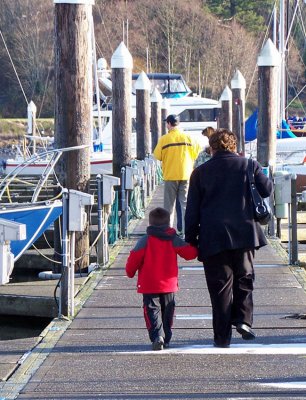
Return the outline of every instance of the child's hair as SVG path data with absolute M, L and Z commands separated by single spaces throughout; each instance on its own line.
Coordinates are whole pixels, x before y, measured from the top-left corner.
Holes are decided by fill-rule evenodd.
M 211 135 L 215 132 L 215 129 L 209 126 L 202 130 L 202 135 L 207 137 L 209 139 Z
M 156 208 L 150 211 L 149 216 L 149 224 L 155 226 L 165 225 L 169 225 L 170 223 L 170 214 L 166 209 L 159 207 Z

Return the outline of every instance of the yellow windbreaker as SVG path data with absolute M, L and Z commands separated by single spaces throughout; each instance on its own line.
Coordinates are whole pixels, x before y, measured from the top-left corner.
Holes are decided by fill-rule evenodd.
M 164 180 L 189 180 L 195 160 L 202 149 L 197 143 L 193 142 L 189 135 L 181 131 L 178 127 L 171 128 L 168 133 L 160 137 L 160 138 L 153 153 L 156 159 L 162 161 L 162 168 Z

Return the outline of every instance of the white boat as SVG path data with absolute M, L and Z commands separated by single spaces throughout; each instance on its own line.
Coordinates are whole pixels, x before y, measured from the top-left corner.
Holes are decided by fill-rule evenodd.
M 160 89 L 162 97 L 167 99 L 167 103 L 169 114 L 177 114 L 180 118 L 180 127 L 189 134 L 202 145 L 207 145 L 201 134 L 202 130 L 208 126 L 217 127 L 217 116 L 220 105 L 218 101 L 193 95 L 190 95 L 191 91 L 186 84 L 182 76 L 178 74 L 166 74 L 156 73 L 154 74 L 148 74 L 152 87 Z M 96 104 L 93 108 L 94 122 L 94 132 L 101 130 L 101 134 L 97 133 L 93 134 L 92 150 L 90 158 L 90 166 L 91 174 L 112 174 L 112 122 L 111 99 L 111 80 L 106 70 L 104 69 L 105 63 L 98 62 L 98 65 L 102 65 L 103 69 L 98 70 L 100 99 L 102 105 L 99 111 Z M 48 159 L 39 158 L 39 160 L 26 165 L 19 174 L 25 175 L 40 175 L 46 167 L 48 163 Z M 131 145 L 132 157 L 136 157 L 136 96 L 132 95 L 132 132 Z M 23 154 L 25 152 L 19 151 L 15 158 L 6 160 L 3 166 L 5 173 L 10 173 L 19 165 L 27 159 Z M 134 73 L 133 77 L 134 83 L 139 75 Z M 26 136 L 32 140 L 36 137 Z
M 103 151 L 96 152 L 92 152 L 90 158 L 90 170 L 92 175 L 103 174 L 112 174 L 112 157 L 111 153 Z M 41 175 L 45 169 L 48 169 L 48 161 L 47 157 L 43 158 L 40 158 L 30 163 L 25 163 L 24 167 L 20 173 L 20 175 Z M 3 164 L 3 169 L 6 174 L 12 173 L 16 168 L 23 164 L 26 159 L 19 155 L 12 159 L 7 159 Z

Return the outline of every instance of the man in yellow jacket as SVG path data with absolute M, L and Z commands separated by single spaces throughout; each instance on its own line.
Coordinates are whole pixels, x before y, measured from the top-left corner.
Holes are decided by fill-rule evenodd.
M 182 212 L 183 230 L 184 233 L 184 219 L 186 207 L 189 180 L 193 167 L 195 161 L 201 149 L 197 143 L 193 142 L 190 136 L 179 129 L 179 117 L 176 115 L 168 115 L 166 119 L 168 132 L 160 138 L 153 153 L 156 159 L 161 161 L 164 181 L 164 208 L 170 212 L 170 226 L 173 226 L 175 205 L 177 198 L 180 203 Z

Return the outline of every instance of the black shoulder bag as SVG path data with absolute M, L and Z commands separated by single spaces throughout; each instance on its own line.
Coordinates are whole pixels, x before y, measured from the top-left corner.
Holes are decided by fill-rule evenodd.
M 254 210 L 254 219 L 262 225 L 265 225 L 271 220 L 272 216 L 272 211 L 269 205 L 266 200 L 261 197 L 257 190 L 254 179 L 253 163 L 253 159 L 248 159 L 248 166 L 247 168 L 250 187 L 253 202 Z

